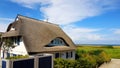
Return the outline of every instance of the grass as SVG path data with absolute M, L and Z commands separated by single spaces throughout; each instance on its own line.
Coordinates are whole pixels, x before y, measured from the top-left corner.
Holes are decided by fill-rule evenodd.
M 111 58 L 115 58 L 120 59 L 120 46 L 97 46 L 93 45 L 95 46 L 90 45 L 90 46 L 79 45 L 77 48 L 77 50 L 83 50 L 87 51 L 96 50 L 104 50 Z

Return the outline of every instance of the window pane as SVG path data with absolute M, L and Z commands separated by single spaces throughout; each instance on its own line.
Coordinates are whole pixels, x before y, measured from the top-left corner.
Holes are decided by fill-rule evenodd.
M 71 51 L 71 58 L 73 57 L 72 53 L 73 54 Z
M 68 52 L 66 52 L 66 58 L 68 58 Z
M 59 53 L 56 53 L 55 56 L 55 58 L 59 58 Z

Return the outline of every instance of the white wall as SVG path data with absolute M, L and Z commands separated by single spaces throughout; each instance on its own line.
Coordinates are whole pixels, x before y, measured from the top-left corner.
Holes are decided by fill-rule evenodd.
M 73 56 L 72 59 L 75 59 L 75 51 L 71 51 L 73 52 Z
M 10 53 L 22 55 L 28 55 L 28 54 L 23 41 L 22 42 L 21 40 L 20 45 L 14 44 L 17 46 L 15 48 L 11 49 Z
M 56 52 L 59 53 L 59 57 L 65 59 L 75 59 L 75 51 L 67 51 L 65 52 Z M 70 57 L 66 58 L 66 53 L 68 52 L 70 55 L 71 53 L 72 52 L 72 58 L 71 55 L 68 56 Z M 54 57 L 55 59 L 55 54 L 57 53 L 54 53 Z
M 73 51 L 68 51 L 69 55 L 67 59 L 75 59 L 75 51 Z M 71 56 L 71 52 L 72 52 L 72 58 Z
M 28 55 L 27 51 L 23 42 L 22 40 L 20 43 L 20 45 L 16 45 L 16 47 L 11 49 L 9 52 L 11 57 L 13 54 L 22 55 Z M 3 48 L 1 48 L 1 58 L 5 58 L 7 57 L 7 52 L 4 52 L 4 57 L 3 56 Z
M 66 52 L 62 52 L 61 54 L 61 58 L 67 59 L 66 58 Z

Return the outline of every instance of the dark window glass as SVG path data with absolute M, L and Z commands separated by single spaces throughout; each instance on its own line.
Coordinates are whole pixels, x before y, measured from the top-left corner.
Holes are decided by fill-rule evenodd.
M 59 53 L 56 53 L 55 56 L 55 58 L 59 58 Z
M 73 57 L 73 53 L 71 51 L 71 59 Z
M 66 58 L 68 58 L 68 52 L 66 52 Z

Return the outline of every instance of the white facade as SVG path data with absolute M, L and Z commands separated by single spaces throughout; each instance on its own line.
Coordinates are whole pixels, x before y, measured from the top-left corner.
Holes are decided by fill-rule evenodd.
M 75 59 L 75 51 L 69 51 L 65 52 L 58 52 L 54 53 L 54 58 L 58 58 L 69 59 Z
M 18 44 L 20 45 L 14 44 L 17 46 L 15 48 L 11 49 L 10 53 L 14 54 L 23 55 L 28 55 L 28 54 L 23 41 L 22 41 Z
M 9 57 L 7 56 L 20 55 L 28 55 L 28 54 L 23 41 L 22 38 L 23 37 L 11 37 L 16 39 L 13 39 L 14 45 L 13 43 L 14 47 L 15 48 L 11 48 L 8 52 L 3 49 L 3 46 L 1 49 L 1 57 L 4 58 Z M 15 38 L 19 38 L 20 40 L 19 42 L 18 39 Z

